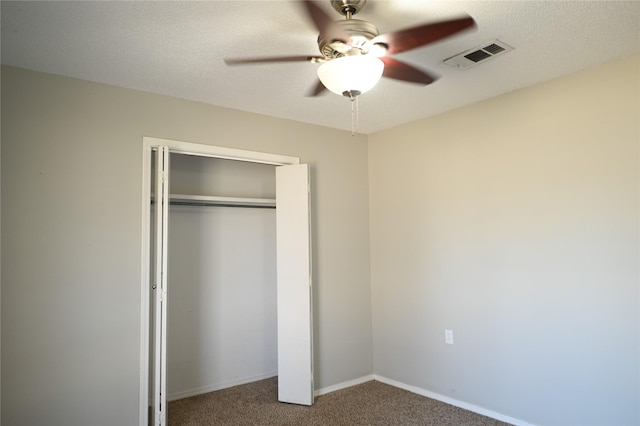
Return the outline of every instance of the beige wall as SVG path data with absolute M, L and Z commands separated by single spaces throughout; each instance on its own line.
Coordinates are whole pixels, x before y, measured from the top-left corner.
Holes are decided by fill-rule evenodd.
M 2 424 L 135 424 L 138 418 L 141 152 L 142 135 L 298 156 L 312 164 L 315 297 L 316 388 L 323 388 L 371 373 L 536 424 L 638 424 L 639 378 L 638 151 L 640 124 L 638 56 L 367 137 L 160 96 L 10 68 L 2 68 Z M 454 346 L 444 345 L 443 329 L 454 329 Z M 372 348 L 372 298 L 374 343 Z
M 142 136 L 150 136 L 295 156 L 312 165 L 312 199 L 315 318 L 315 360 L 316 390 L 372 373 L 371 317 L 368 252 L 368 178 L 366 137 L 345 132 L 82 81 L 2 67 L 2 385 L 3 425 L 133 425 L 138 421 L 140 311 Z
M 374 135 L 369 137 L 371 251 L 375 374 L 534 424 L 591 425 L 640 423 L 639 228 L 640 58 L 636 56 Z M 454 331 L 454 345 L 444 344 L 444 328 Z

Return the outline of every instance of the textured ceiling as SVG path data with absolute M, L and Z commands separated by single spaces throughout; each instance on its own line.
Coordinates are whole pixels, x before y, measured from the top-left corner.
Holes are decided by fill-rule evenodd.
M 316 81 L 317 63 L 292 63 L 231 67 L 225 65 L 223 58 L 248 56 L 317 55 L 316 31 L 298 1 L 256 1 L 107 2 L 99 1 L 67 2 L 1 2 L 1 55 L 3 64 L 178 97 L 236 109 L 347 130 L 351 129 L 351 105 L 347 99 L 330 93 L 314 98 L 304 97 Z M 429 116 L 640 52 L 640 1 L 453 1 L 369 0 L 357 18 L 371 21 L 383 33 L 465 14 L 472 15 L 479 28 L 428 46 L 399 54 L 396 58 L 439 75 L 440 79 L 426 87 L 385 79 L 359 99 L 359 132 L 368 134 Z M 453 69 L 441 62 L 447 58 L 497 38 L 515 49 L 466 70 Z M 342 18 L 330 7 L 329 0 L 318 4 L 337 20 Z

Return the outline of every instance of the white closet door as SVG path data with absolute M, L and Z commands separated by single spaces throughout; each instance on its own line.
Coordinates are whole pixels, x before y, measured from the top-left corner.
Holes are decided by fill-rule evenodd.
M 309 167 L 306 163 L 299 165 L 281 166 L 276 168 L 276 196 L 277 286 L 278 360 L 278 397 L 281 402 L 309 405 L 314 403 L 312 329 L 312 303 L 309 208 Z
M 167 406 L 166 395 L 166 360 L 167 346 L 166 342 L 167 316 L 167 257 L 168 235 L 169 181 L 169 147 L 158 147 L 156 158 L 156 189 L 155 198 L 156 202 L 155 219 L 156 228 L 155 233 L 155 259 L 154 282 L 155 318 L 155 338 L 152 425 L 157 426 L 165 426 Z

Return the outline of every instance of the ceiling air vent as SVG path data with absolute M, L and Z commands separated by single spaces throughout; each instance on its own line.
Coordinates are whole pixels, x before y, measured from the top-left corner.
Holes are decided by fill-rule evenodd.
M 498 40 L 494 40 L 480 47 L 473 48 L 442 61 L 446 64 L 455 68 L 462 69 L 469 68 L 477 64 L 485 61 L 497 55 L 513 50 L 512 47 Z

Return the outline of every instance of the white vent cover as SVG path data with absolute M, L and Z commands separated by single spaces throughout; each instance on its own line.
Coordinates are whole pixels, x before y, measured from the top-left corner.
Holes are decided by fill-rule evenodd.
M 448 65 L 458 69 L 466 69 L 485 61 L 493 57 L 504 53 L 514 49 L 505 43 L 496 39 L 476 48 L 471 49 L 444 60 L 443 62 Z

